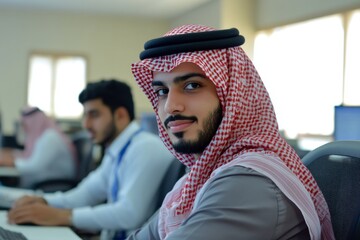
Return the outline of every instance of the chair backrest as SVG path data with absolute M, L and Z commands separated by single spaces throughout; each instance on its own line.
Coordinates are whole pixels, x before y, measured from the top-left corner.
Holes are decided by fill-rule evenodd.
M 186 167 L 178 160 L 174 158 L 163 178 L 158 190 L 158 196 L 157 209 L 161 206 L 164 199 L 166 195 L 172 188 L 179 178 L 180 179 L 185 173 Z M 141 128 L 145 131 L 158 135 L 158 128 L 156 118 L 156 116 L 154 112 L 145 113 L 147 112 L 141 114 L 140 123 Z
M 77 164 L 76 175 L 74 179 L 65 179 L 61 178 L 48 180 L 37 183 L 32 187 L 33 189 L 40 190 L 46 193 L 49 193 L 59 191 L 66 191 L 71 189 L 75 187 L 92 169 L 94 164 L 92 151 L 93 147 L 93 144 L 87 132 L 85 131 L 79 131 L 72 134 L 71 137 L 73 143 L 75 147 L 77 159 L 78 160 Z
M 326 144 L 318 148 L 313 150 L 304 156 L 302 160 L 311 172 L 318 184 L 328 204 L 335 236 L 337 240 L 341 240 L 360 239 L 360 141 L 335 141 Z
M 158 191 L 158 198 L 157 209 L 161 206 L 164 199 L 166 195 L 173 187 L 179 178 L 180 179 L 185 173 L 186 167 L 178 160 L 174 158 L 163 178 Z
M 91 139 L 86 131 L 80 131 L 75 133 L 74 133 L 71 138 L 75 147 L 78 161 L 77 175 L 76 176 L 77 181 L 81 181 L 92 169 L 94 163 L 93 158 L 92 149 L 93 151 L 93 144 Z
M 156 116 L 154 112 L 145 112 L 141 114 L 139 123 L 142 129 L 148 132 L 152 133 L 156 135 L 158 135 L 158 127 L 156 119 Z

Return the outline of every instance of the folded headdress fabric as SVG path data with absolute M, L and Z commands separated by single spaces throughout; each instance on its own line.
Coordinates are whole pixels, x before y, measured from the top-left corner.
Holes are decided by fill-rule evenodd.
M 153 39 L 148 41 L 144 44 L 144 50 L 140 54 L 140 59 L 142 60 L 147 58 L 151 58 L 168 55 L 184 52 L 188 52 L 206 50 L 218 49 L 234 47 L 244 44 L 245 39 L 239 32 L 236 28 L 203 32 L 190 33 L 177 35 L 167 36 L 162 37 Z

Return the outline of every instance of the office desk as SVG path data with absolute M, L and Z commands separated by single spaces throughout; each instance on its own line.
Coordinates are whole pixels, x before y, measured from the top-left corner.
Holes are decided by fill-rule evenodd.
M 0 211 L 0 226 L 8 230 L 19 232 L 20 232 L 29 240 L 81 240 L 81 238 L 76 235 L 70 228 L 66 227 L 56 227 L 34 226 L 27 226 L 11 225 L 7 223 L 7 212 L 5 211 Z

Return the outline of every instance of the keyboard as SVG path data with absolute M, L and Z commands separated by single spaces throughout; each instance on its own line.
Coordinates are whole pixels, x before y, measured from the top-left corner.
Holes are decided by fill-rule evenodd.
M 1 227 L 0 228 L 0 240 L 29 240 L 21 233 L 20 233 L 8 230 Z

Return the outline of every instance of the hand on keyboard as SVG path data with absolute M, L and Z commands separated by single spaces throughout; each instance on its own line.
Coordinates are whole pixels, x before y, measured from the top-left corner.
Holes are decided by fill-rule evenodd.
M 0 240 L 27 240 L 27 238 L 21 233 L 16 232 L 5 229 L 1 227 L 0 228 Z

